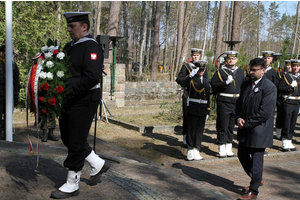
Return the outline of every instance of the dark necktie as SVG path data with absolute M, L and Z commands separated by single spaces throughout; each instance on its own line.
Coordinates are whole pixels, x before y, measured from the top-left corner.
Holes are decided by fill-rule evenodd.
M 252 81 L 252 84 L 249 91 L 248 96 L 250 94 L 255 85 L 254 81 Z

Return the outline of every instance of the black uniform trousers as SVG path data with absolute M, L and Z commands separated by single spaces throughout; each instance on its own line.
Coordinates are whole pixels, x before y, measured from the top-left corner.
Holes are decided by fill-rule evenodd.
M 299 105 L 290 104 L 286 103 L 282 103 L 283 107 L 282 106 L 283 111 L 282 118 L 284 122 L 283 123 L 282 128 L 282 132 L 281 134 L 282 138 L 287 138 L 288 140 L 292 140 L 298 116 L 299 109 Z
M 183 93 L 182 98 L 182 104 L 183 116 L 183 120 L 182 131 L 183 129 L 182 134 L 185 135 L 186 135 L 188 130 L 187 129 L 188 125 L 186 124 L 188 123 L 187 110 L 186 111 L 187 107 L 186 109 L 187 105 L 187 99 L 184 95 Z
M 205 124 L 206 116 L 199 116 L 188 114 L 187 117 L 187 123 L 188 127 L 187 136 L 187 145 L 188 149 L 190 149 L 197 148 L 200 152 L 201 146 L 201 144 L 203 136 L 204 128 Z
M 277 109 L 276 124 L 276 128 L 281 129 L 283 126 L 284 118 L 283 111 L 283 107 L 281 103 L 277 103 Z
M 249 191 L 256 195 L 259 193 L 258 189 L 262 180 L 263 169 L 264 155 L 265 148 L 254 148 L 246 147 L 244 143 L 240 141 L 238 148 L 238 157 L 241 164 L 244 170 L 251 179 Z
M 217 121 L 216 125 L 217 133 L 217 143 L 220 144 L 232 143 L 233 141 L 233 133 L 235 122 L 235 103 L 231 103 L 222 101 L 217 101 Z
M 59 121 L 62 143 L 67 147 L 68 151 L 67 157 L 64 162 L 64 166 L 70 170 L 77 172 L 82 170 L 86 157 L 91 153 L 92 149 L 87 142 L 88 134 L 100 100 L 100 89 L 90 90 L 86 95 L 70 98 L 64 106 L 64 112 L 62 112 Z

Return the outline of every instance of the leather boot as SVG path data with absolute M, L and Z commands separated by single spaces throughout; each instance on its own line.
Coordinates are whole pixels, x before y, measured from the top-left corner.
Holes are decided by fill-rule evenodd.
M 76 172 L 74 171 L 69 170 L 68 173 L 67 180 L 65 184 L 61 186 L 58 190 L 52 192 L 51 194 L 51 198 L 58 199 L 63 199 L 68 198 L 74 196 L 78 196 L 79 194 L 79 185 L 81 173 L 81 171 Z
M 43 133 L 42 142 L 47 142 L 48 136 L 48 134 L 47 129 L 43 129 Z
M 91 168 L 91 172 L 90 175 L 91 175 L 88 181 L 88 185 L 96 185 L 100 179 L 103 173 L 104 173 L 108 171 L 110 167 L 110 164 L 111 163 L 107 162 L 101 158 L 92 150 L 91 153 L 84 159 L 90 164 Z
M 54 136 L 53 131 L 55 129 L 52 128 L 50 129 L 49 130 L 48 139 L 54 141 L 58 141 L 59 139 L 59 138 Z

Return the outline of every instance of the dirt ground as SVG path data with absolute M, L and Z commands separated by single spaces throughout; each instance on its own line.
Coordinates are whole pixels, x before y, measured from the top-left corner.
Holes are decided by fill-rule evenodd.
M 114 144 L 137 154 L 160 164 L 167 163 L 171 163 L 185 161 L 187 149 L 182 147 L 182 136 L 181 131 L 175 132 L 175 131 L 159 133 L 140 133 L 136 131 L 124 128 L 120 126 L 110 123 L 106 123 L 105 120 L 97 120 L 97 129 L 96 133 L 98 138 Z M 205 127 L 205 132 L 203 138 L 202 147 L 200 153 L 204 159 L 218 159 L 218 147 L 216 143 L 216 131 L 214 122 L 208 122 Z M 143 105 L 141 104 L 137 106 L 127 106 L 123 108 L 108 108 L 113 116 L 126 115 L 139 118 L 144 115 L 152 114 L 161 112 L 160 104 L 151 104 Z M 26 128 L 25 124 L 26 120 L 24 110 L 23 112 L 16 110 L 14 116 L 14 127 L 16 127 L 16 134 L 26 134 Z M 274 138 L 274 146 L 271 148 L 267 148 L 266 151 L 270 153 L 276 153 L 281 152 L 282 142 Z M 299 122 L 297 122 L 293 144 L 300 150 L 300 131 Z M 233 152 L 237 154 L 237 148 L 238 144 L 236 138 L 236 129 L 233 146 Z M 36 134 L 33 130 L 33 116 L 30 116 L 29 123 L 31 127 L 32 134 Z M 93 136 L 95 124 L 93 123 L 90 132 Z M 54 131 L 57 136 L 60 134 L 58 128 Z M 55 142 L 49 141 L 48 144 L 55 144 Z M 276 133 L 274 127 L 274 136 Z M 153 124 L 154 127 L 157 124 Z

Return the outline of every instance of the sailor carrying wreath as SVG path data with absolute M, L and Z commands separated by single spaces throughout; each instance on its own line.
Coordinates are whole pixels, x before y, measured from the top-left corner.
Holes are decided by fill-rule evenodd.
M 71 75 L 68 69 L 70 65 L 68 59 L 64 53 L 59 51 L 59 46 L 57 46 L 56 41 L 54 43 L 50 38 L 47 43 L 47 46 L 43 46 L 37 54 L 31 59 L 33 60 L 28 76 L 28 81 L 26 89 L 26 98 L 25 105 L 27 113 L 26 115 L 27 127 L 28 131 L 28 111 L 30 108 L 34 112 L 37 134 L 39 139 L 38 124 L 48 123 L 46 121 L 53 121 L 56 117 L 60 116 L 62 109 L 62 105 L 65 100 L 67 93 L 65 89 L 68 83 L 68 79 Z M 30 146 L 30 155 L 33 155 L 32 143 L 31 142 L 28 133 L 28 139 Z M 38 147 L 38 141 L 37 143 L 37 149 Z

